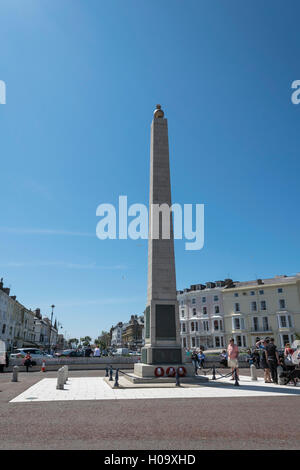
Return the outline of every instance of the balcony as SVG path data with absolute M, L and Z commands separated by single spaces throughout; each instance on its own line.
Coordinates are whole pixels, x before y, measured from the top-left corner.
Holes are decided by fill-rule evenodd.
M 268 327 L 269 328 L 265 328 L 261 327 L 263 328 L 258 327 L 254 328 L 252 327 L 250 330 L 251 333 L 262 333 L 260 334 L 267 333 L 271 333 L 273 332 L 272 328 Z

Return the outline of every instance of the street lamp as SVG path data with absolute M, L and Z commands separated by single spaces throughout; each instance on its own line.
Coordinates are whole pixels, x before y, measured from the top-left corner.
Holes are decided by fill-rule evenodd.
M 53 316 L 55 305 L 51 305 L 52 310 L 51 315 L 50 327 L 49 342 L 49 352 L 50 354 L 51 346 L 51 342 L 52 326 Z

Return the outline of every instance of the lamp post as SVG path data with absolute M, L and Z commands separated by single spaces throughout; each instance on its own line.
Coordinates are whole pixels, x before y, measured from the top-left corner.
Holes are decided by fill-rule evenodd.
M 50 327 L 49 342 L 49 353 L 50 355 L 51 347 L 51 342 L 52 326 L 53 316 L 55 305 L 51 305 L 52 310 L 51 315 Z

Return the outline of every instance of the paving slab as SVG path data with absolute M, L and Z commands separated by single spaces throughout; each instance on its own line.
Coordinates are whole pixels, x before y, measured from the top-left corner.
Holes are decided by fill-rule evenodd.
M 41 380 L 10 401 L 10 403 L 39 402 L 81 400 L 109 400 L 154 399 L 197 398 L 248 397 L 285 396 L 289 395 L 300 396 L 300 386 L 280 386 L 276 384 L 265 384 L 262 378 L 255 382 L 248 376 L 240 376 L 240 386 L 235 386 L 233 382 L 228 378 L 224 378 L 195 386 L 175 387 L 171 388 L 158 386 L 157 387 L 129 388 L 112 388 L 103 377 L 73 377 L 69 378 L 64 390 L 56 390 L 57 379 L 52 378 L 46 378 Z

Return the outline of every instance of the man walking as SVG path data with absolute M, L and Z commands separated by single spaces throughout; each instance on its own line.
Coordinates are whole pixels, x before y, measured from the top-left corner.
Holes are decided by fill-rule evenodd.
M 193 350 L 191 358 L 193 366 L 194 366 L 195 374 L 196 375 L 198 375 L 198 356 L 195 350 L 194 352 Z
M 274 339 L 272 338 L 270 339 L 266 339 L 266 348 L 265 350 L 266 360 L 269 365 L 270 370 L 273 383 L 278 383 L 277 370 L 277 366 L 280 365 L 279 357 L 276 345 L 274 343 Z
M 227 349 L 228 365 L 231 369 L 232 375 L 231 381 L 235 379 L 234 374 L 235 369 L 238 377 L 239 376 L 238 363 L 238 359 L 239 351 L 238 346 L 234 343 L 234 339 L 232 338 L 231 338 Z

